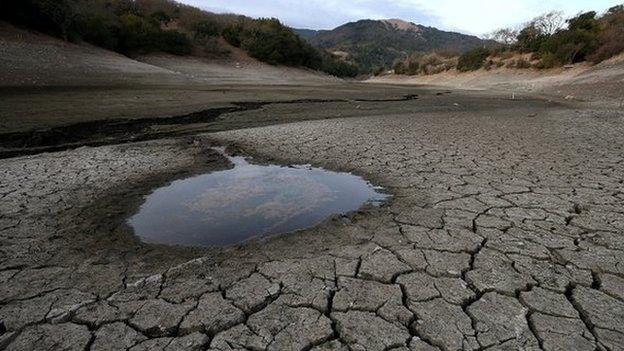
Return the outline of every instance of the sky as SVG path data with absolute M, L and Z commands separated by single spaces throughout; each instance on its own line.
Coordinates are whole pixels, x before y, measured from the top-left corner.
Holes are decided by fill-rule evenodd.
M 482 35 L 499 28 L 519 25 L 543 13 L 553 10 L 563 11 L 569 17 L 583 11 L 593 10 L 599 13 L 615 5 L 622 4 L 624 0 L 388 0 L 384 1 L 366 0 L 177 0 L 184 3 L 218 13 L 235 13 L 255 17 L 276 17 L 290 27 L 314 29 L 332 29 L 347 22 L 363 19 L 380 19 L 397 18 L 445 30 L 449 30 L 478 35 Z

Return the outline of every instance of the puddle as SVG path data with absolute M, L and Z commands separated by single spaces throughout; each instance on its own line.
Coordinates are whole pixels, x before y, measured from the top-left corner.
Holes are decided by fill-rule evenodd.
M 299 166 L 257 165 L 251 164 L 243 157 L 226 155 L 234 165 L 233 169 L 214 172 L 176 181 L 167 186 L 156 190 L 146 198 L 138 213 L 127 221 L 136 233 L 144 242 L 192 246 L 223 246 L 241 242 L 249 239 L 287 233 L 314 226 L 333 214 L 344 214 L 358 209 L 367 202 L 377 206 L 389 197 L 364 179 L 349 173 L 334 172 L 305 165 Z

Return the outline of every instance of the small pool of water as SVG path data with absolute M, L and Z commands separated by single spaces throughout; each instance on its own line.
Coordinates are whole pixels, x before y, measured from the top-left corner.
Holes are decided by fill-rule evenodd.
M 191 246 L 224 246 L 245 241 L 251 238 L 258 238 L 287 233 L 315 226 L 331 215 L 345 213 L 356 210 L 366 203 L 379 205 L 390 196 L 357 175 L 348 173 L 334 172 L 305 165 L 297 166 L 261 165 L 250 164 L 244 157 L 233 157 L 226 155 L 234 165 L 233 169 L 214 172 L 177 181 L 156 190 L 146 198 L 138 213 L 127 221 L 138 236 L 145 242 Z

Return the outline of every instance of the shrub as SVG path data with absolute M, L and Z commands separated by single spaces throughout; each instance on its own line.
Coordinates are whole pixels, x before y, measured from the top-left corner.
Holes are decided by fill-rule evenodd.
M 138 13 L 144 14 L 149 17 L 153 17 L 162 23 L 172 19 L 177 16 L 180 5 L 176 1 L 168 0 L 104 0 L 108 3 L 117 3 L 120 5 L 117 5 L 122 11 L 127 12 L 131 8 Z
M 461 55 L 458 60 L 457 69 L 463 72 L 477 70 L 483 67 L 486 60 L 490 53 L 488 49 L 480 47 L 468 51 Z
M 582 61 L 598 47 L 597 34 L 583 30 L 567 30 L 565 31 L 561 31 L 548 38 L 543 44 L 540 50 L 541 54 L 552 54 L 557 63 L 562 65 L 565 64 L 574 63 Z
M 195 44 L 194 51 L 204 56 L 213 57 L 217 57 L 222 58 L 229 55 L 231 52 L 231 50 L 221 42 L 219 38 L 211 37 L 212 38 L 196 39 Z
M 102 15 L 94 15 L 90 16 L 86 16 L 81 20 L 81 25 L 84 40 L 92 44 L 111 50 L 117 50 L 119 43 L 119 25 L 113 20 Z
M 188 37 L 184 34 L 175 30 L 161 30 L 159 26 L 148 19 L 132 13 L 127 13 L 119 16 L 120 25 L 118 50 L 126 54 L 145 53 L 153 51 L 161 51 L 177 55 L 185 55 L 190 53 L 192 48 L 192 44 Z
M 435 53 L 425 54 L 421 59 L 420 64 L 420 71 L 424 74 L 432 74 L 437 73 L 437 67 L 443 64 L 443 58 L 439 55 Z
M 616 27 L 610 28 L 601 33 L 598 38 L 598 48 L 591 54 L 587 56 L 588 60 L 594 63 L 598 63 L 624 52 L 624 26 L 622 27 Z
M 503 60 L 509 59 L 513 57 L 513 56 L 517 53 L 511 50 L 506 50 L 501 52 L 500 52 L 497 56 L 501 58 Z
M 217 37 L 221 35 L 222 29 L 219 24 L 215 21 L 211 20 L 202 20 L 192 24 L 192 29 L 195 33 L 195 38 Z
M 502 61 L 498 60 L 488 60 L 484 63 L 484 67 L 487 71 L 488 70 L 499 68 L 504 66 L 506 64 Z
M 163 23 L 168 24 L 172 19 L 168 14 L 163 11 L 160 10 L 155 12 L 150 15 L 150 18 L 159 23 Z
M 531 63 L 527 60 L 523 58 L 522 58 L 515 60 L 515 68 L 518 69 L 526 69 L 531 68 Z
M 192 44 L 188 37 L 184 34 L 174 30 L 166 30 L 158 32 L 156 41 L 157 43 L 157 48 L 161 51 L 177 55 L 186 55 L 190 53 L 192 49 Z
M 488 60 L 484 63 L 483 68 L 486 70 L 491 70 L 494 65 L 494 64 L 493 60 Z
M 483 68 L 487 70 L 490 70 L 499 68 L 505 66 L 505 62 L 500 60 L 496 60 L 488 59 L 484 64 Z
M 604 29 L 598 34 L 598 47 L 593 53 L 588 56 L 588 60 L 597 63 L 624 52 L 624 5 L 621 5 L 610 8 L 600 20 L 601 24 Z
M 140 16 L 130 13 L 126 13 L 119 17 L 121 27 L 120 28 L 119 50 L 125 53 L 144 53 L 149 51 L 156 47 L 158 38 L 157 31 L 151 23 Z
M 406 73 L 406 67 L 404 62 L 400 60 L 396 60 L 398 61 L 395 61 L 394 66 L 393 64 L 394 73 L 397 74 L 401 75 Z
M 372 74 L 375 76 L 380 76 L 385 71 L 385 67 L 381 66 L 374 66 L 372 70 Z
M 439 54 L 434 52 L 434 53 L 427 54 L 421 57 L 419 67 L 420 73 L 428 75 L 435 74 L 455 68 L 457 64 L 457 60 L 456 57 L 444 57 Z
M 322 71 L 334 76 L 339 77 L 347 77 L 352 78 L 357 76 L 359 72 L 359 68 L 356 64 L 349 62 L 345 61 L 330 54 L 326 54 L 323 58 L 323 61 L 321 69 Z
M 408 62 L 406 73 L 409 75 L 417 75 L 420 68 L 420 63 L 417 61 L 413 59 L 409 59 Z
M 244 28 L 243 21 L 238 21 L 229 25 L 222 31 L 222 35 L 227 42 L 236 47 L 240 47 L 241 43 L 241 36 Z
M 540 60 L 541 65 L 537 67 L 541 68 L 548 69 L 556 67 L 560 65 L 559 61 L 556 59 L 554 54 L 550 53 L 543 54 Z

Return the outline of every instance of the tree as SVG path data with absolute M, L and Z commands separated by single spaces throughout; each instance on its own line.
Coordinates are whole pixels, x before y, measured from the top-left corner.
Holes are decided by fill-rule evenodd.
M 540 51 L 541 55 L 551 54 L 558 64 L 576 63 L 584 60 L 598 48 L 599 44 L 598 39 L 601 29 L 600 24 L 596 18 L 596 12 L 591 11 L 579 15 L 568 20 L 568 30 L 561 30 L 547 38 L 541 46 Z
M 119 33 L 120 31 L 119 24 L 116 17 L 103 13 L 87 14 L 81 19 L 79 28 L 83 40 L 97 46 L 116 51 L 119 49 Z
M 517 37 L 516 47 L 519 51 L 524 52 L 537 52 L 540 48 L 543 43 L 549 36 L 543 32 L 534 22 L 530 22 L 520 31 Z
M 518 50 L 525 52 L 535 52 L 539 51 L 541 46 L 548 38 L 562 30 L 566 21 L 564 20 L 563 13 L 559 11 L 553 11 L 540 15 L 524 25 L 524 26 L 519 32 L 516 38 L 516 46 Z
M 15 24 L 27 26 L 34 29 L 72 41 L 80 39 L 76 29 L 80 15 L 79 10 L 82 4 L 77 0 L 2 0 L 0 3 L 0 19 L 9 21 Z
M 624 51 L 624 5 L 618 5 L 607 10 L 603 16 L 599 19 L 602 29 L 598 36 L 599 47 L 593 53 L 588 56 L 589 60 L 595 63 L 598 63 L 619 54 Z
M 531 23 L 544 35 L 551 35 L 555 33 L 563 28 L 566 22 L 563 16 L 563 11 L 552 11 L 541 15 L 533 19 Z
M 596 17 L 596 11 L 591 11 L 589 12 L 583 13 L 575 17 L 568 20 L 568 29 L 572 31 L 578 30 L 582 30 L 592 32 L 598 32 L 600 29 L 600 25 Z
M 420 63 L 414 58 L 410 58 L 408 59 L 407 72 L 405 72 L 409 75 L 417 75 L 420 68 Z
M 153 13 L 152 13 L 150 17 L 156 21 L 160 23 L 164 23 L 166 26 L 172 19 L 168 14 L 163 11 L 157 11 Z
M 204 20 L 196 22 L 192 25 L 192 29 L 194 30 L 195 34 L 195 38 L 216 37 L 220 35 L 222 30 L 217 22 L 212 20 Z
M 615 17 L 619 16 L 624 15 L 624 5 L 617 5 L 608 9 L 605 13 L 603 17 L 607 19 L 611 17 Z
M 157 48 L 162 51 L 176 55 L 188 55 L 192 49 L 192 45 L 190 41 L 186 35 L 180 32 L 173 30 L 166 30 L 164 31 L 159 31 L 157 37 Z
M 490 54 L 489 50 L 485 48 L 476 48 L 462 54 L 459 58 L 457 66 L 457 69 L 462 72 L 471 71 L 477 70 L 483 67 L 485 61 Z
M 511 28 L 502 28 L 495 31 L 485 36 L 490 39 L 502 44 L 507 45 L 511 45 L 517 41 L 518 34 L 518 30 Z

